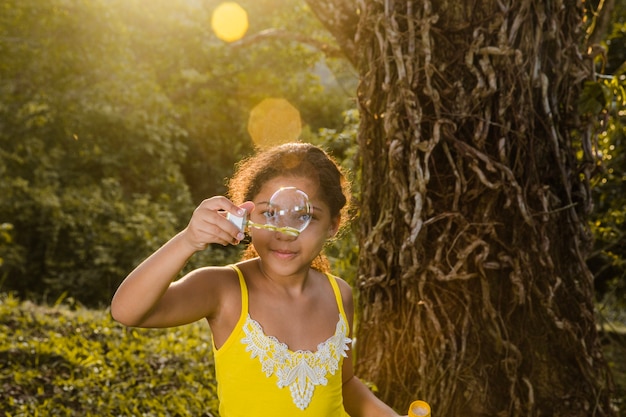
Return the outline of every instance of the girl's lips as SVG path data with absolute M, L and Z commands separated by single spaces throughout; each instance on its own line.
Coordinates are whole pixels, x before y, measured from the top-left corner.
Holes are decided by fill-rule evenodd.
M 276 249 L 271 251 L 275 254 L 275 256 L 281 259 L 287 259 L 291 258 L 295 256 L 296 252 L 285 250 L 280 250 Z

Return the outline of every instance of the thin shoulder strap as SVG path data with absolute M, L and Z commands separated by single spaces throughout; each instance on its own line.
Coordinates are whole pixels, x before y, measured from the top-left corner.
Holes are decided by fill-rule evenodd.
M 241 313 L 239 321 L 238 320 L 238 325 L 243 323 L 243 320 L 247 317 L 248 311 L 248 293 L 246 283 L 243 274 L 237 265 L 232 264 L 228 266 L 230 266 L 238 275 L 241 292 Z
M 346 324 L 349 322 L 345 313 L 342 296 L 337 281 L 336 277 L 328 273 L 326 274 L 333 289 L 340 314 L 343 318 Z

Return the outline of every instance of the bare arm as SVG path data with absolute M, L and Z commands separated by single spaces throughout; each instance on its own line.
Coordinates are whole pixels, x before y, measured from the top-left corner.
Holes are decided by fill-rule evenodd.
M 398 417 L 397 413 L 382 401 L 376 397 L 370 389 L 359 379 L 354 374 L 353 368 L 352 349 L 348 350 L 348 357 L 344 359 L 342 371 L 343 385 L 342 391 L 345 411 L 352 417 Z M 354 309 L 351 289 L 347 284 L 342 282 L 341 289 L 345 312 L 349 320 L 349 325 L 352 330 L 353 322 Z
M 223 269 L 218 268 L 195 271 L 178 281 L 171 283 L 188 260 L 195 252 L 206 248 L 209 244 L 216 243 L 225 245 L 238 243 L 243 237 L 237 228 L 220 213 L 221 210 L 237 214 L 238 207 L 224 197 L 213 197 L 202 202 L 196 209 L 187 227 L 175 236 L 149 257 L 127 276 L 115 293 L 111 305 L 111 314 L 116 321 L 129 326 L 152 327 L 168 327 L 192 322 L 213 313 L 219 304 L 219 291 L 215 292 L 216 297 L 199 297 L 198 293 L 205 294 L 211 285 L 219 285 L 219 280 L 208 280 L 206 275 L 219 275 Z
M 355 375 L 343 384 L 343 391 L 344 407 L 347 413 L 352 417 L 395 417 L 399 416 L 395 411 L 375 396 L 369 388 L 361 381 Z

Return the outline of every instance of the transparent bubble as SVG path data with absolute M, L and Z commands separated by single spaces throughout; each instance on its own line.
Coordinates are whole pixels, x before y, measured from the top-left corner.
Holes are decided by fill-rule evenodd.
M 267 224 L 279 229 L 284 229 L 292 232 L 288 234 L 300 233 L 307 227 L 311 220 L 311 208 L 307 194 L 300 190 L 294 187 L 283 187 L 276 191 L 272 196 L 269 201 L 267 213 Z
M 308 197 L 306 193 L 294 187 L 282 187 L 273 194 L 268 203 L 266 211 L 263 213 L 266 219 L 266 224 L 255 223 L 250 220 L 247 212 L 242 216 L 236 216 L 228 212 L 225 216 L 243 232 L 245 232 L 251 227 L 255 228 L 275 231 L 292 236 L 298 236 L 309 224 L 311 220 L 311 208 Z

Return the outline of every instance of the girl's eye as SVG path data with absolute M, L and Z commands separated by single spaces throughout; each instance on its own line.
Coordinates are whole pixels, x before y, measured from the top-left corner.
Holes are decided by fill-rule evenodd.
M 300 216 L 300 218 L 303 223 L 306 222 L 307 222 L 313 219 L 313 216 L 310 214 L 304 214 Z
M 266 219 L 270 219 L 274 218 L 276 214 L 275 210 L 267 210 L 261 213 Z

